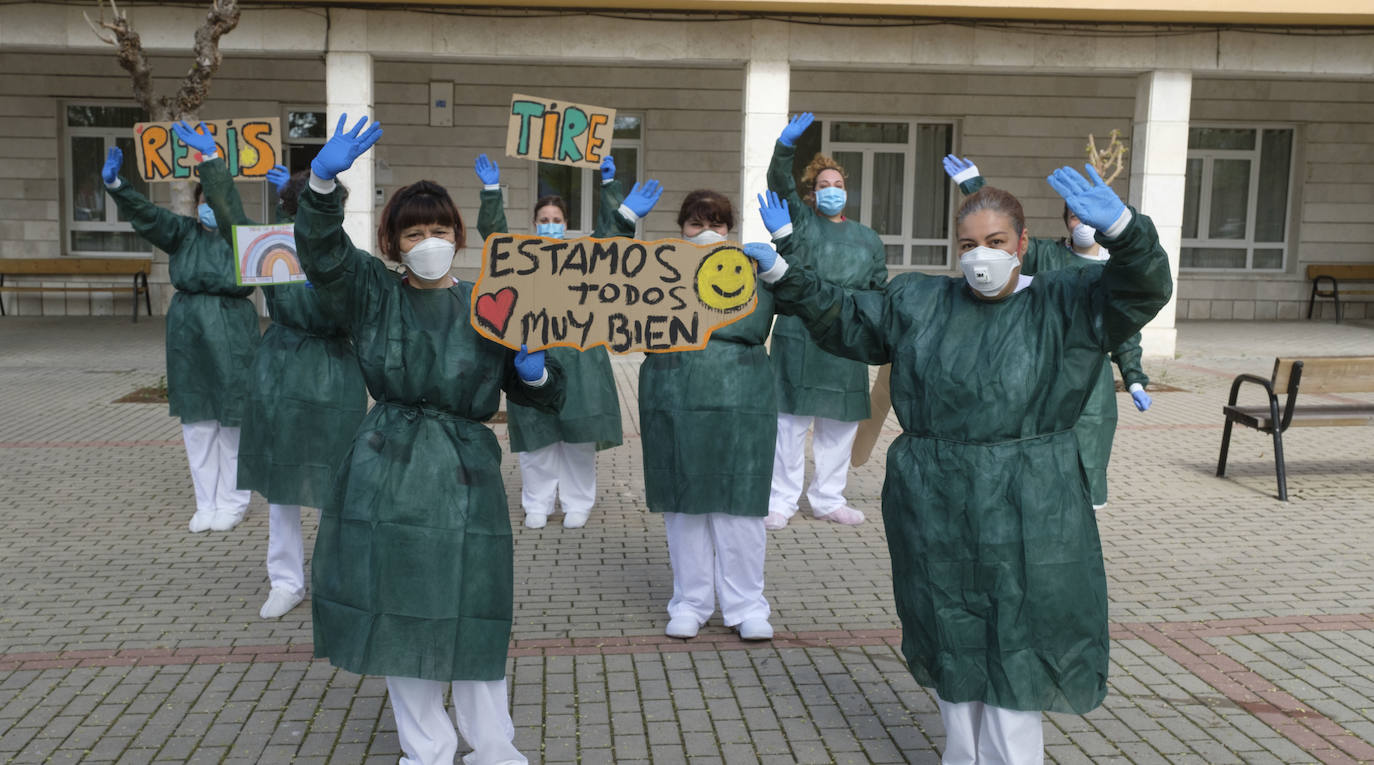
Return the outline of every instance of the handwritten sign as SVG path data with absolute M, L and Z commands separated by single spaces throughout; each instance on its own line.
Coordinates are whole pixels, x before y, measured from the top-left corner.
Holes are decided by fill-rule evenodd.
M 613 353 L 682 351 L 704 348 L 712 331 L 750 315 L 757 303 L 755 266 L 736 244 L 696 245 L 677 239 L 642 241 L 625 238 L 553 239 L 527 235 L 491 234 L 484 244 L 482 270 L 472 292 L 471 323 L 480 334 L 513 349 L 564 346 L 585 350 L 602 344 Z
M 304 282 L 308 280 L 297 258 L 293 225 L 289 223 L 269 225 L 242 225 L 233 227 L 236 258 L 235 262 L 238 284 L 248 286 L 277 285 Z
M 274 165 L 282 163 L 280 118 L 272 117 L 257 119 L 233 119 L 204 121 L 215 140 L 221 157 L 225 159 L 231 178 L 263 178 Z M 135 124 L 134 129 L 137 146 L 137 162 L 141 177 L 148 182 L 187 180 L 197 176 L 196 166 L 203 160 L 200 152 L 184 144 L 171 129 L 173 122 L 147 122 Z
M 506 152 L 508 156 L 544 162 L 592 168 L 598 167 L 605 156 L 610 155 L 616 110 L 516 94 L 512 98 Z

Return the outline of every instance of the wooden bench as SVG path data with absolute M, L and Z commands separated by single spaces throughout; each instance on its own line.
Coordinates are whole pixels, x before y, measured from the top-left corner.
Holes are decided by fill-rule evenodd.
M 1233 424 L 1237 423 L 1271 435 L 1273 440 L 1279 500 L 1287 501 L 1286 472 L 1281 434 L 1290 427 L 1299 426 L 1325 427 L 1374 425 L 1374 402 L 1318 403 L 1298 402 L 1299 384 L 1304 395 L 1374 392 L 1374 356 L 1338 356 L 1334 357 L 1307 357 L 1303 359 L 1277 358 L 1271 380 L 1244 373 L 1237 376 L 1232 384 L 1227 405 L 1223 409 L 1226 419 L 1216 475 L 1224 477 Z M 1237 397 L 1241 385 L 1248 382 L 1261 386 L 1267 394 L 1268 404 L 1259 406 L 1237 406 Z M 1283 407 L 1279 405 L 1278 392 L 1287 392 Z
M 133 301 L 133 321 L 137 321 L 138 295 L 143 294 L 147 315 L 152 316 L 147 276 L 151 268 L 151 258 L 99 258 L 61 257 L 57 258 L 0 258 L 0 292 L 109 292 L 122 288 L 109 285 L 93 285 L 85 283 L 74 283 L 55 286 L 29 285 L 6 285 L 5 276 L 37 277 L 52 276 L 130 276 Z M 5 315 L 3 304 L 0 300 L 0 316 Z
M 1335 303 L 1337 323 L 1341 320 L 1341 306 L 1340 297 L 1343 291 L 1346 295 L 1367 295 L 1374 294 L 1374 289 L 1341 289 L 1340 282 L 1374 282 L 1374 264 L 1324 264 L 1322 265 L 1308 265 L 1306 269 L 1307 278 L 1312 281 L 1312 285 L 1307 315 L 1308 320 L 1312 318 L 1315 301 L 1318 297 L 1334 299 Z M 1323 281 L 1329 285 L 1325 290 L 1321 288 Z

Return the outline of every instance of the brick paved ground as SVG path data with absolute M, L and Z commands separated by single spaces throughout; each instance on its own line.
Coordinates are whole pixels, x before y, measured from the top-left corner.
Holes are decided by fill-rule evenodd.
M 193 499 L 178 427 L 161 406 L 110 402 L 162 375 L 162 325 L 157 320 L 8 318 L 0 322 L 0 497 L 6 532 L 0 555 L 0 762 L 395 762 L 398 748 L 383 683 L 310 661 L 308 608 L 269 623 L 256 617 L 264 592 L 265 505 L 256 497 L 246 523 L 230 534 L 189 535 L 185 530 Z M 1047 717 L 1047 750 L 1052 762 L 1374 762 L 1374 428 L 1299 429 L 1287 435 L 1291 503 L 1276 502 L 1270 444 L 1254 432 L 1237 433 L 1227 480 L 1213 477 L 1226 386 L 1238 371 L 1268 374 L 1274 354 L 1374 354 L 1374 324 L 1212 322 L 1182 325 L 1178 358 L 1148 365 L 1154 380 L 1176 387 L 1141 415 L 1122 394 L 1109 506 L 1099 516 L 1108 568 L 1114 638 L 1109 698 L 1091 715 Z M 767 576 L 779 637 L 771 644 L 742 644 L 715 620 L 691 643 L 662 638 L 670 581 L 661 521 L 643 508 L 635 396 L 636 358 L 615 361 L 626 419 L 626 445 L 600 454 L 600 500 L 592 522 L 583 530 L 516 528 L 516 626 L 509 668 L 518 743 L 535 763 L 936 763 L 943 735 L 932 697 L 914 683 L 900 661 L 882 524 L 842 528 L 801 517 L 770 539 Z M 853 472 L 849 498 L 876 519 L 881 458 Z M 513 508 L 518 507 L 518 473 L 512 460 L 504 467 Z

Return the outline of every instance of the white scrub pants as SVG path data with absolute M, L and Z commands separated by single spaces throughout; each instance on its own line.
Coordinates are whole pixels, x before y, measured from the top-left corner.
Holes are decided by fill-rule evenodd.
M 415 678 L 387 676 L 386 682 L 396 721 L 399 741 L 403 754 L 398 765 L 453 765 L 458 746 L 457 734 L 461 735 L 473 751 L 463 757 L 463 765 L 527 765 L 527 759 L 513 746 L 514 728 L 507 704 L 507 684 L 505 679 L 494 681 L 455 681 L 451 683 L 457 726 L 457 732 L 444 704 L 444 690 L 449 683 Z
M 764 595 L 764 569 L 767 535 L 763 517 L 743 517 L 720 513 L 698 514 L 663 513 L 673 577 L 673 596 L 667 608 L 670 619 L 686 616 L 695 617 L 700 626 L 714 613 L 718 597 L 725 626 L 733 627 L 748 619 L 769 619 L 770 607 Z
M 552 514 L 556 496 L 561 499 L 563 514 L 590 513 L 596 494 L 596 452 L 594 442 L 578 443 L 558 442 L 533 451 L 517 453 L 522 475 L 522 506 L 525 513 L 548 515 Z
M 236 489 L 240 427 L 222 427 L 216 420 L 182 423 L 183 437 L 196 498 L 197 511 L 213 512 L 217 510 L 241 512 L 247 508 L 251 497 L 251 491 Z
M 807 430 L 815 424 L 812 445 L 815 468 L 813 480 L 806 492 L 815 517 L 823 517 L 847 504 L 844 494 L 858 423 L 822 418 L 779 413 L 769 511 L 791 518 L 797 512 L 805 469 L 805 445 Z
M 269 504 L 269 536 L 266 563 L 272 589 L 281 589 L 299 594 L 305 594 L 303 536 L 301 526 L 301 506 Z
M 1044 765 L 1044 752 L 1042 716 L 1040 712 L 1019 711 L 996 707 L 979 702 L 951 703 L 936 696 L 946 734 L 946 742 L 941 765 Z

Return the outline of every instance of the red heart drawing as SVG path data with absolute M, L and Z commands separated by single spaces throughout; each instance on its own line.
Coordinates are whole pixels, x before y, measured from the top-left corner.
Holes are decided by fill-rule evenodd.
M 476 314 L 479 321 L 503 339 L 508 322 L 513 313 L 514 306 L 517 300 L 517 291 L 511 287 L 504 287 L 496 292 L 478 296 L 476 306 Z

